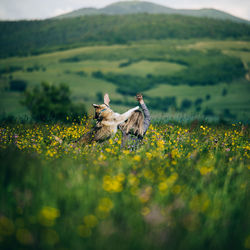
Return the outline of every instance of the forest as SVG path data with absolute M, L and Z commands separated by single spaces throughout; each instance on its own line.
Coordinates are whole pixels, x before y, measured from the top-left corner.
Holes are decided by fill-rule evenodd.
M 62 50 L 89 45 L 99 45 L 104 44 L 108 45 L 115 44 L 128 44 L 131 42 L 152 39 L 160 40 L 172 38 L 181 39 L 200 38 L 223 39 L 236 39 L 249 40 L 250 32 L 250 24 L 236 23 L 231 21 L 175 15 L 169 15 L 138 14 L 134 15 L 114 16 L 99 15 L 97 16 L 87 16 L 57 20 L 58 19 L 52 19 L 28 21 L 0 21 L 0 57 L 21 56 L 33 55 L 48 52 Z

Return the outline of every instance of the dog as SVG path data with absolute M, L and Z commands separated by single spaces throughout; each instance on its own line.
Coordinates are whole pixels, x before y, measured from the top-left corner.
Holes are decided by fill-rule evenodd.
M 104 104 L 99 105 L 97 104 L 92 104 L 95 109 L 95 118 L 97 121 L 93 129 L 89 132 L 80 137 L 79 139 L 72 144 L 70 145 L 73 147 L 81 146 L 84 144 L 88 144 L 94 142 L 102 142 L 112 137 L 116 134 L 118 129 L 118 125 L 119 125 L 124 122 L 131 116 L 133 112 L 139 109 L 139 106 L 133 108 L 122 114 L 117 113 L 112 110 L 108 105 Z M 55 140 L 62 144 L 63 140 L 55 136 L 54 137 Z

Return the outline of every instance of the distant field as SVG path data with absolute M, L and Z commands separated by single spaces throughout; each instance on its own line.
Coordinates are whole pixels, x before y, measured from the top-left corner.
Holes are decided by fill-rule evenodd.
M 176 96 L 179 105 L 183 99 L 187 98 L 194 101 L 198 98 L 202 98 L 205 100 L 202 105 L 205 108 L 212 108 L 216 114 L 220 114 L 223 110 L 227 108 L 231 110 L 234 114 L 238 114 L 242 117 L 249 115 L 250 99 L 249 95 L 250 93 L 250 84 L 246 80 L 238 81 L 229 84 L 223 83 L 219 85 L 215 86 L 202 86 L 192 87 L 184 85 L 178 86 L 160 85 L 152 90 L 145 92 L 145 94 L 155 97 L 173 96 Z M 222 96 L 223 89 L 227 89 L 227 96 Z M 210 95 L 211 99 L 206 101 L 206 95 Z
M 70 87 L 74 102 L 85 102 L 91 111 L 90 104 L 98 101 L 96 95 L 99 91 L 103 93 L 108 92 L 112 100 L 117 101 L 119 100 L 132 102 L 134 99 L 128 96 L 127 97 L 117 92 L 117 86 L 111 82 L 93 77 L 93 72 L 101 71 L 106 74 L 108 73 L 123 74 L 148 78 L 147 75 L 162 76 L 172 76 L 188 67 L 182 63 L 174 62 L 173 52 L 178 53 L 182 51 L 203 51 L 218 50 L 225 54 L 240 58 L 249 72 L 250 60 L 250 42 L 244 41 L 230 41 L 196 40 L 170 40 L 138 42 L 127 45 L 99 46 L 85 47 L 35 56 L 23 57 L 15 57 L 0 60 L 1 69 L 15 66 L 23 69 L 11 72 L 5 72 L 1 74 L 1 108 L 0 113 L 11 114 L 17 116 L 29 115 L 26 108 L 20 105 L 20 101 L 23 93 L 7 91 L 8 86 L 11 80 L 25 80 L 28 84 L 28 89 L 40 84 L 43 80 L 52 84 L 67 83 Z M 187 99 L 193 102 L 199 98 L 203 100 L 199 111 L 194 104 L 184 113 L 198 115 L 203 113 L 205 109 L 211 109 L 216 116 L 223 114 L 224 110 L 227 109 L 240 120 L 249 120 L 250 114 L 250 84 L 247 76 L 243 79 L 234 80 L 232 83 L 222 82 L 214 86 L 195 86 L 181 85 L 175 86 L 169 85 L 166 81 L 151 88 L 143 93 L 150 98 L 165 97 L 176 97 L 176 101 L 178 108 L 183 100 Z M 119 111 L 125 110 L 128 106 L 120 105 L 113 106 Z M 162 111 L 155 109 L 154 113 L 161 117 Z M 172 108 L 169 114 L 174 112 Z M 147 105 L 150 107 L 150 100 Z M 201 63 L 197 60 L 197 64 Z

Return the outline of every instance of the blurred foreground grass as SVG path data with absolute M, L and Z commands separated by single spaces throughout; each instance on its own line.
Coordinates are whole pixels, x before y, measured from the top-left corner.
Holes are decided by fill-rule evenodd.
M 250 248 L 249 209 L 249 129 L 239 125 L 211 127 L 195 124 L 190 127 L 166 125 L 151 125 L 142 145 L 136 152 L 121 148 L 121 136 L 118 132 L 116 137 L 103 144 L 94 144 L 75 149 L 69 147 L 68 143 L 90 129 L 90 122 L 82 124 L 60 125 L 30 125 L 0 126 L 0 179 L 1 200 L 0 205 L 0 249 L 153 249 L 243 249 Z M 60 146 L 51 136 L 56 135 L 64 139 L 64 143 Z

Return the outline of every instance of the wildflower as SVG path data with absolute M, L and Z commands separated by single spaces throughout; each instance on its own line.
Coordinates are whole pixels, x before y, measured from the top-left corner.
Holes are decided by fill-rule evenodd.
M 135 155 L 133 159 L 135 161 L 139 162 L 141 159 L 142 158 L 138 155 Z
M 33 239 L 32 235 L 29 230 L 28 230 L 24 228 L 20 228 L 22 229 L 18 229 L 16 233 L 16 237 L 19 242 L 24 245 L 29 245 L 33 243 Z
M 146 156 L 150 162 L 151 158 L 152 160 L 152 153 L 148 152 L 146 152 Z
M 128 178 L 128 183 L 132 186 L 138 186 L 140 182 L 140 181 L 135 175 L 131 174 L 130 174 Z
M 114 205 L 113 206 L 113 202 L 108 198 L 102 198 L 99 202 L 98 207 L 96 209 L 97 216 L 101 219 L 105 219 L 109 214 Z
M 158 188 L 161 193 L 164 193 L 168 188 L 168 186 L 166 182 L 161 182 L 160 184 L 159 182 Z
M 90 228 L 92 228 L 96 226 L 98 222 L 98 220 L 95 215 L 89 214 L 91 215 L 85 216 L 83 220 L 86 226 Z
M 113 178 L 109 176 L 104 176 L 103 179 L 103 188 L 105 191 L 112 192 L 121 192 L 123 188 L 120 180 L 124 180 L 122 176 L 118 177 L 119 178 L 115 177 Z
M 248 235 L 245 240 L 244 245 L 245 248 L 250 249 L 250 235 Z
M 201 175 L 206 175 L 211 172 L 212 172 L 213 168 L 213 167 L 208 168 L 210 167 L 204 167 L 206 166 L 202 167 L 201 166 L 200 171 Z
M 116 177 L 118 181 L 122 181 L 121 182 L 125 180 L 125 175 L 123 173 L 119 173 Z
M 90 228 L 85 225 L 80 225 L 77 227 L 77 231 L 80 236 L 85 238 L 91 236 L 91 232 L 92 233 Z
M 206 194 L 201 194 L 203 195 L 198 195 L 194 196 L 192 200 L 190 201 L 189 206 L 191 209 L 192 210 L 198 212 L 205 212 L 208 208 L 210 204 L 210 200 L 208 198 Z
M 58 233 L 54 230 L 50 229 L 46 229 L 42 234 L 42 238 L 44 242 L 45 242 L 49 245 L 53 246 L 54 245 L 59 241 L 59 237 Z
M 144 217 L 145 216 L 150 213 L 150 209 L 147 207 L 143 207 L 142 211 L 141 209 L 141 213 Z
M 59 217 L 60 215 L 60 211 L 57 209 L 52 207 L 48 207 L 46 206 L 42 208 L 39 214 L 39 220 L 42 225 L 47 226 L 53 226 L 55 222 L 55 219 Z
M 175 185 L 174 187 L 173 185 L 172 192 L 175 194 L 179 194 L 181 190 L 181 186 L 179 185 Z
M 14 232 L 14 225 L 12 221 L 6 217 L 5 216 L 1 216 L 0 219 L 0 237 L 1 235 L 5 236 L 12 235 Z

